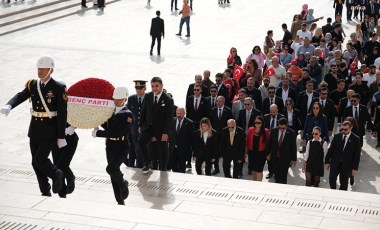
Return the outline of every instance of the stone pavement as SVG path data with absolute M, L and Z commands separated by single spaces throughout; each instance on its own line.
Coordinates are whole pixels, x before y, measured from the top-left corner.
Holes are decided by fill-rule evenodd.
M 330 229 L 337 226 L 349 229 L 380 229 L 380 202 L 378 194 L 380 190 L 379 151 L 374 148 L 376 142 L 368 133 L 365 139 L 359 172 L 355 184 L 350 190 L 358 192 L 344 192 L 322 189 L 306 188 L 304 175 L 300 169 L 302 156 L 298 155 L 298 165 L 289 171 L 289 185 L 278 185 L 266 182 L 260 183 L 249 181 L 171 173 L 154 172 L 151 176 L 142 176 L 137 170 L 123 168 L 126 177 L 131 183 L 131 194 L 124 207 L 115 206 L 110 184 L 105 170 L 106 164 L 103 139 L 92 139 L 90 130 L 79 130 L 80 142 L 71 166 L 78 177 L 78 189 L 66 199 L 39 197 L 38 187 L 30 163 L 27 132 L 29 122 L 28 103 L 26 102 L 11 111 L 8 117 L 0 117 L 1 136 L 0 141 L 0 229 L 22 229 L 23 224 L 29 224 L 37 229 L 137 229 L 146 228 L 165 229 L 242 228 L 246 226 L 281 229 L 310 228 Z M 232 0 L 230 5 L 219 6 L 216 1 L 194 1 L 194 10 L 191 17 L 191 38 L 177 37 L 180 15 L 170 11 L 170 1 L 152 0 L 150 6 L 143 0 L 130 0 L 114 1 L 106 7 L 103 14 L 92 8 L 81 9 L 79 1 L 62 1 L 44 8 L 44 4 L 55 1 L 27 1 L 23 4 L 0 5 L 0 24 L 9 24 L 0 28 L 0 47 L 2 54 L 0 58 L 0 106 L 4 105 L 17 91 L 22 89 L 26 80 L 35 77 L 36 70 L 35 63 L 40 55 L 49 54 L 55 58 L 56 67 L 53 77 L 65 80 L 68 86 L 86 77 L 105 78 L 115 85 L 125 85 L 133 92 L 133 80 L 138 79 L 150 80 L 155 75 L 163 78 L 165 88 L 174 95 L 175 105 L 184 106 L 187 87 L 193 81 L 194 75 L 209 68 L 212 76 L 224 70 L 230 47 L 234 46 L 243 60 L 247 57 L 254 45 L 262 45 L 267 30 L 273 29 L 275 39 L 282 39 L 281 23 L 286 22 L 290 28 L 292 16 L 301 10 L 301 2 L 288 0 L 280 1 L 268 0 L 264 1 Z M 151 18 L 155 17 L 155 10 L 161 10 L 161 16 L 165 21 L 165 38 L 162 45 L 162 56 L 149 56 L 150 41 L 149 32 Z M 309 8 L 315 8 L 315 17 L 326 16 L 317 26 L 322 26 L 328 16 L 333 16 L 332 0 L 309 1 Z M 343 23 L 347 34 L 353 30 L 354 24 Z M 320 187 L 328 188 L 327 171 Z M 42 6 L 36 10 L 27 10 L 36 6 Z M 244 179 L 250 179 L 244 169 Z M 30 19 L 22 21 L 16 21 L 26 17 Z M 188 174 L 196 173 L 193 168 Z M 183 6 L 180 0 L 177 7 Z M 18 13 L 19 9 L 27 12 Z

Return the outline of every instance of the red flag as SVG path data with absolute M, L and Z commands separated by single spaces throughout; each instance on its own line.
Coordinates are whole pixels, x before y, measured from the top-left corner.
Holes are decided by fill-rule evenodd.
M 359 59 L 355 58 L 350 65 L 349 68 L 351 75 L 353 75 L 357 69 L 358 65 L 358 60 Z
M 239 82 L 244 70 L 243 68 L 235 64 L 233 72 L 233 78 L 238 82 Z
M 274 69 L 272 66 L 271 68 L 269 68 L 264 72 L 264 76 L 271 76 L 275 74 Z

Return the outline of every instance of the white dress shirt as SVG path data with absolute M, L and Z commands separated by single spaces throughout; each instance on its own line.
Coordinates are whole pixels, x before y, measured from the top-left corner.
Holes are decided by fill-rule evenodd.
M 205 144 L 206 144 L 208 136 L 208 132 L 204 132 L 203 135 L 203 139 Z
M 308 140 L 306 147 L 306 149 L 304 155 L 304 160 L 307 161 L 310 153 L 309 154 L 310 144 L 310 140 L 309 142 Z M 328 149 L 328 145 L 326 141 L 323 144 L 322 149 L 323 147 L 324 157 L 325 159 Z M 321 142 L 322 140 L 323 139 L 317 140 L 314 139 L 314 137 L 311 141 L 317 141 Z

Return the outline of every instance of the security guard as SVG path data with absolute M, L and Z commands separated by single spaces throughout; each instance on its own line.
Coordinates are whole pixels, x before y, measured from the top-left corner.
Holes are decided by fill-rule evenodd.
M 32 165 L 36 175 L 42 195 L 47 196 L 51 196 L 50 191 L 51 187 L 48 180 L 48 177 L 53 180 L 53 192 L 57 193 L 61 190 L 63 173 L 53 164 L 48 157 L 52 149 L 52 146 L 56 143 L 59 148 L 66 146 L 65 135 L 65 128 L 67 116 L 67 97 L 64 85 L 54 80 L 51 76 L 54 70 L 54 61 L 51 57 L 43 56 L 37 61 L 38 73 L 38 79 L 27 81 L 23 90 L 15 95 L 0 111 L 3 114 L 8 115 L 11 110 L 28 99 L 32 102 L 31 115 L 31 120 L 28 133 L 30 140 L 30 148 L 32 156 Z
M 115 197 L 119 205 L 124 205 L 124 200 L 129 196 L 128 181 L 123 179 L 123 174 L 120 170 L 120 165 L 124 162 L 128 149 L 128 135 L 133 118 L 133 113 L 124 105 L 128 97 L 128 89 L 125 87 L 116 87 L 113 93 L 113 97 L 116 108 L 114 113 L 108 121 L 102 125 L 103 130 L 95 128 L 92 133 L 92 137 L 102 137 L 106 138 L 106 155 L 108 164 L 106 168 L 107 173 L 110 175 Z
M 140 118 L 141 111 L 146 89 L 146 81 L 142 80 L 134 80 L 135 84 L 136 94 L 132 95 L 128 98 L 127 106 L 132 112 L 134 114 L 135 120 L 132 124 L 131 130 L 129 138 L 130 145 L 128 166 L 132 167 L 143 168 L 143 158 L 141 150 L 137 142 L 139 135 L 138 129 L 138 125 Z M 134 164 L 136 159 L 136 165 Z

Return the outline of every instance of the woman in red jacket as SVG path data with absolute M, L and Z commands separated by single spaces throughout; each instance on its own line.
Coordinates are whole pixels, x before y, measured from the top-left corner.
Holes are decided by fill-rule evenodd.
M 255 119 L 254 127 L 250 127 L 247 134 L 246 141 L 246 145 L 248 152 L 249 165 L 248 166 L 252 172 L 253 180 L 256 181 L 262 181 L 263 175 L 263 170 L 266 160 L 266 156 L 265 152 L 267 144 L 269 140 L 269 130 L 265 128 L 264 118 L 258 115 Z

